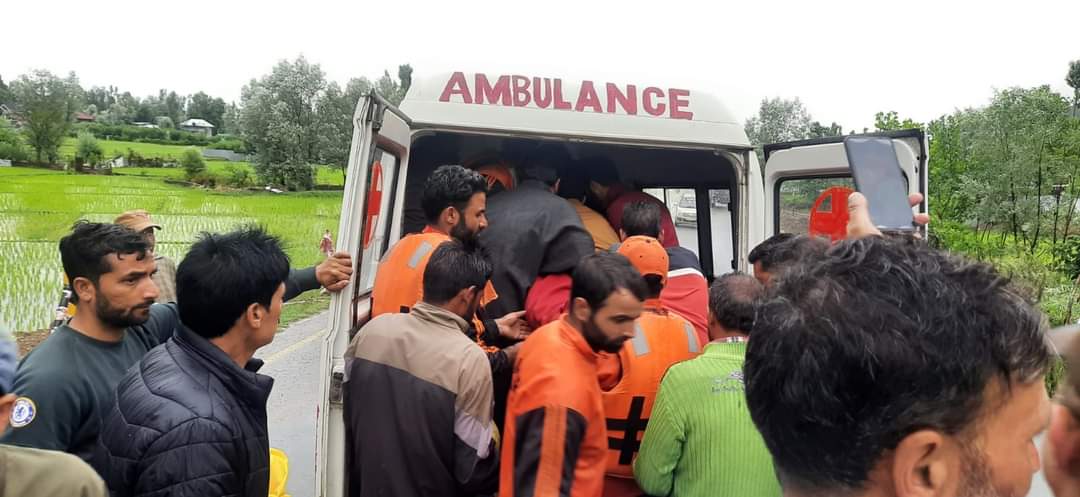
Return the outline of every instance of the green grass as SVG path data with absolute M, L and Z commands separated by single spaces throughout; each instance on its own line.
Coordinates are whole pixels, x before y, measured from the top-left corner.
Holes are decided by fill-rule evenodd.
M 174 159 L 178 160 L 185 149 L 192 148 L 200 149 L 204 147 L 177 145 L 165 145 L 149 143 L 107 140 L 98 140 L 106 158 L 110 159 L 122 155 L 126 155 L 129 149 L 144 157 L 157 157 Z M 70 162 L 74 157 L 77 139 L 72 137 L 66 137 L 60 148 L 60 156 Z
M 76 175 L 55 171 L 25 168 L 1 168 L 0 174 L 0 263 L 0 326 L 22 331 L 45 327 L 52 318 L 52 310 L 60 296 L 61 272 L 57 243 L 77 219 L 107 222 L 125 210 L 140 208 L 150 211 L 164 229 L 158 233 L 159 251 L 179 262 L 189 246 L 201 231 L 221 232 L 249 223 L 261 224 L 283 240 L 294 267 L 307 267 L 322 259 L 317 245 L 325 229 L 336 230 L 341 202 L 341 192 L 312 192 L 280 195 L 257 192 L 223 193 L 170 185 L 152 177 Z M 290 305 L 299 316 L 324 303 Z

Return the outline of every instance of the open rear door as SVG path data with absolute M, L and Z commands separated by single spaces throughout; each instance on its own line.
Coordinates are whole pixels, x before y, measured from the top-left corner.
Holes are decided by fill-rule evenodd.
M 392 241 L 392 233 L 400 232 L 400 216 L 394 215 L 401 207 L 404 190 L 404 174 L 410 141 L 410 121 L 401 111 L 373 92 L 358 101 L 354 117 L 354 127 L 336 249 L 349 252 L 354 259 L 355 269 L 352 284 L 332 298 L 330 309 L 329 330 L 322 342 L 320 386 L 321 392 L 316 433 L 316 488 L 313 495 L 325 497 L 340 497 L 344 495 L 345 473 L 345 433 L 342 404 L 342 383 L 344 379 L 344 364 L 343 355 L 352 335 L 369 317 L 371 292 L 378 263 Z M 292 489 L 293 494 L 306 496 L 311 489 Z
M 846 194 L 855 189 L 841 136 L 792 142 L 764 145 L 765 165 L 764 170 L 765 182 L 766 218 L 765 233 L 767 237 L 780 233 L 829 235 L 842 234 L 837 228 L 846 224 Z M 898 159 L 907 180 L 909 193 L 920 192 L 924 194 L 924 203 L 913 208 L 914 212 L 927 212 L 928 148 L 923 130 L 912 129 L 870 134 L 865 136 L 889 137 L 893 140 Z

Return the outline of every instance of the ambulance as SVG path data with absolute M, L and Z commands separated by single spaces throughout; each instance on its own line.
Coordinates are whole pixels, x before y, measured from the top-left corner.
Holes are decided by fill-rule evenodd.
M 357 105 L 338 235 L 338 248 L 353 253 L 355 271 L 352 283 L 332 299 L 328 330 L 322 342 L 320 388 L 317 429 L 315 496 L 342 497 L 346 486 L 345 427 L 343 421 L 344 352 L 352 337 L 368 319 L 372 287 L 380 257 L 409 230 L 416 230 L 417 195 L 411 195 L 437 165 L 466 162 L 470 156 L 502 155 L 512 164 L 522 150 L 552 142 L 564 145 L 574 159 L 603 156 L 616 163 L 622 183 L 640 188 L 664 201 L 673 213 L 682 212 L 677 228 L 680 244 L 698 254 L 704 275 L 710 280 L 733 270 L 751 272 L 746 255 L 761 240 L 780 232 L 833 234 L 846 223 L 845 193 L 853 186 L 841 137 L 765 145 L 763 169 L 741 123 L 714 94 L 684 88 L 615 81 L 570 80 L 540 75 L 456 72 L 415 79 L 399 109 L 374 92 L 360 99 Z M 876 134 L 892 139 L 911 193 L 927 191 L 927 144 L 921 129 Z M 912 210 L 927 213 L 926 201 Z

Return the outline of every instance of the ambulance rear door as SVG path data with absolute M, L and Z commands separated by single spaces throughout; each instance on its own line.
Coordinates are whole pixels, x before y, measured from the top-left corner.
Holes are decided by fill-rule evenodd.
M 411 133 L 411 119 L 376 93 L 372 92 L 359 100 L 354 115 L 354 129 L 350 152 L 337 241 L 337 250 L 351 253 L 354 260 L 354 274 L 350 285 L 332 297 L 328 333 L 324 336 L 321 350 L 320 399 L 316 432 L 316 471 L 314 496 L 339 497 L 344 496 L 345 480 L 345 427 L 343 418 L 342 385 L 344 378 L 344 353 L 353 334 L 367 321 L 370 311 L 370 297 L 378 263 L 392 241 L 392 233 L 400 232 L 401 215 L 394 215 L 403 208 L 405 170 L 407 165 Z M 293 489 L 293 494 L 306 495 L 311 489 Z
M 765 233 L 766 238 L 779 233 L 785 233 L 826 235 L 828 231 L 842 236 L 842 228 L 846 223 L 846 195 L 855 189 L 843 144 L 843 136 L 764 145 Z M 927 196 L 928 190 L 928 148 L 924 132 L 920 128 L 861 135 L 891 138 L 900 164 L 908 184 L 909 193 L 923 192 L 925 198 L 920 205 L 913 207 L 913 212 L 928 212 Z

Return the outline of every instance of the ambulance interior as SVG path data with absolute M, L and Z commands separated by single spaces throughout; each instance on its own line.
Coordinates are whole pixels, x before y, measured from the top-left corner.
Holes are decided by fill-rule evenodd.
M 402 235 L 422 229 L 419 200 L 424 180 L 438 166 L 444 164 L 462 164 L 466 166 L 494 158 L 515 167 L 520 167 L 530 152 L 544 143 L 561 143 L 574 160 L 598 156 L 606 157 L 615 163 L 622 184 L 642 190 L 665 202 L 675 222 L 680 245 L 694 252 L 702 263 L 703 274 L 711 281 L 715 277 L 732 271 L 737 232 L 735 170 L 726 157 L 709 150 L 696 150 L 617 144 L 442 132 L 415 135 L 411 146 L 406 182 L 405 205 L 406 220 L 402 225 Z M 515 169 L 515 179 L 521 180 Z

